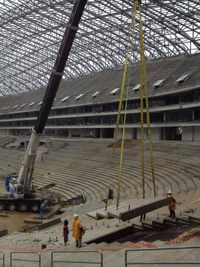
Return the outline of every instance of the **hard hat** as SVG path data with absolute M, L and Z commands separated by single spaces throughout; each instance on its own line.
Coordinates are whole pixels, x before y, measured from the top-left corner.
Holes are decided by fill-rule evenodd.
M 74 214 L 74 218 L 78 217 L 78 214 Z
M 172 194 L 172 191 L 170 190 L 169 189 L 168 194 Z

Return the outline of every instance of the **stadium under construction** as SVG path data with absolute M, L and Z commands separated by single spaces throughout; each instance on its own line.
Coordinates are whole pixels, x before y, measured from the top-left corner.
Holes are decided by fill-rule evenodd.
M 199 250 L 200 216 L 199 198 L 200 180 L 200 142 L 200 1 L 148 0 L 31 0 L 0 0 L 0 190 L 0 266 L 65 266 L 69 264 L 82 267 L 90 264 L 108 267 L 113 266 L 144 266 L 151 264 L 174 266 L 196 266 L 200 264 Z M 65 237 L 66 226 L 70 235 Z

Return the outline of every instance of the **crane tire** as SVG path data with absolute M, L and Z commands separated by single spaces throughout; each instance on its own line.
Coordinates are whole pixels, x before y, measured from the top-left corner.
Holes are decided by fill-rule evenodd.
M 7 209 L 6 208 L 6 207 L 5 203 L 1 202 L 0 203 L 0 211 Z
M 18 209 L 19 211 L 26 212 L 28 210 L 28 206 L 27 203 L 20 203 Z
M 40 207 L 39 206 L 37 203 L 33 203 L 31 206 L 31 211 L 34 212 L 39 212 Z
M 9 205 L 8 203 L 7 209 L 10 211 L 15 211 L 16 209 L 16 204 L 12 203 L 10 203 Z

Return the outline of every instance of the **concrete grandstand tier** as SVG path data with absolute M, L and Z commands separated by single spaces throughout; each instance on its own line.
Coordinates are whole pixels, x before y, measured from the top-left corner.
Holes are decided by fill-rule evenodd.
M 40 188 L 48 186 L 50 183 L 55 185 L 50 189 L 59 194 L 63 202 L 67 204 L 71 200 L 75 200 L 78 196 L 82 195 L 86 197 L 88 205 L 91 205 L 91 211 L 94 203 L 100 203 L 101 207 L 104 207 L 103 199 L 107 198 L 108 194 L 108 189 L 112 188 L 114 192 L 114 200 L 109 200 L 108 206 L 115 202 L 117 191 L 117 181 L 119 169 L 119 161 L 120 149 L 116 147 L 116 158 L 113 160 L 113 150 L 111 140 L 92 141 L 68 140 L 61 141 L 52 141 L 51 147 L 45 147 L 45 150 L 41 147 L 41 151 L 47 151 L 42 156 L 37 158 L 34 174 L 34 185 Z M 153 151 L 155 167 L 156 187 L 157 194 L 164 197 L 170 188 L 175 193 L 181 192 L 186 194 L 197 191 L 199 187 L 199 171 L 200 161 L 199 159 L 200 147 L 199 143 L 189 143 L 169 142 L 162 141 L 153 144 Z M 140 157 L 140 147 L 138 143 L 131 144 L 131 142 L 127 142 L 124 157 L 124 163 L 122 175 L 122 180 L 120 193 L 121 197 L 121 201 L 128 198 L 142 198 L 142 192 L 141 170 Z M 24 148 L 16 149 L 11 148 L 7 149 L 0 148 L 0 173 L 1 177 L 9 174 L 18 172 L 24 152 Z M 151 170 L 149 162 L 149 155 L 148 146 L 146 146 L 145 157 L 145 181 L 147 198 L 153 197 L 153 188 Z

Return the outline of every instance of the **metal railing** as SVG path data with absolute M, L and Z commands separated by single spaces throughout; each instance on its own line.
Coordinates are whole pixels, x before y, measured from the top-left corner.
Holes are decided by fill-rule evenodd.
M 5 267 L 5 254 L 2 252 L 0 252 L 0 266 Z
M 63 263 L 67 264 L 64 266 L 70 266 L 70 267 L 74 264 L 76 267 L 78 263 L 79 264 L 84 267 L 84 266 L 93 265 L 103 267 L 103 255 L 101 251 L 65 251 L 61 252 L 52 252 L 51 255 L 51 267 L 53 267 L 57 264 L 55 263 Z M 85 261 L 81 260 L 81 259 L 80 255 L 83 254 L 87 255 L 87 260 Z M 72 255 L 76 255 L 76 259 L 69 259 Z M 89 257 L 90 259 L 90 254 L 92 254 L 94 255 L 90 261 Z M 96 254 L 97 259 L 95 260 L 93 259 L 95 255 Z M 63 258 L 64 255 L 64 260 Z M 67 255 L 68 253 L 69 255 Z M 67 257 L 69 256 L 69 258 Z M 68 265 L 69 264 L 71 265 Z
M 125 267 L 132 265 L 142 265 L 146 266 L 153 265 L 158 265 L 160 266 L 165 265 L 169 266 L 170 265 L 177 265 L 181 266 L 183 265 L 185 266 L 196 265 L 200 266 L 200 246 L 182 246 L 180 247 L 170 247 L 143 249 L 138 249 L 126 250 L 125 253 Z M 158 251 L 156 252 L 174 251 L 174 253 L 177 249 L 180 253 L 180 251 L 189 250 L 198 250 L 199 252 L 199 256 L 197 261 L 184 261 L 174 260 L 173 262 L 173 255 L 168 253 L 169 254 L 166 254 L 168 258 L 171 258 L 171 261 L 163 261 L 159 260 L 159 256 L 158 255 L 154 255 L 156 256 L 155 260 L 151 261 L 148 260 L 144 261 L 144 257 L 141 256 L 139 260 L 138 259 L 138 252 L 142 252 L 145 253 L 145 258 L 148 258 L 147 253 L 152 253 Z M 132 257 L 134 253 L 137 254 L 135 259 L 129 259 L 131 253 Z
M 41 254 L 36 252 L 11 252 L 10 255 L 10 267 L 13 267 L 13 263 L 20 262 L 20 263 L 24 262 L 29 263 L 35 263 L 35 266 L 41 267 Z M 16 266 L 15 264 L 14 266 Z

